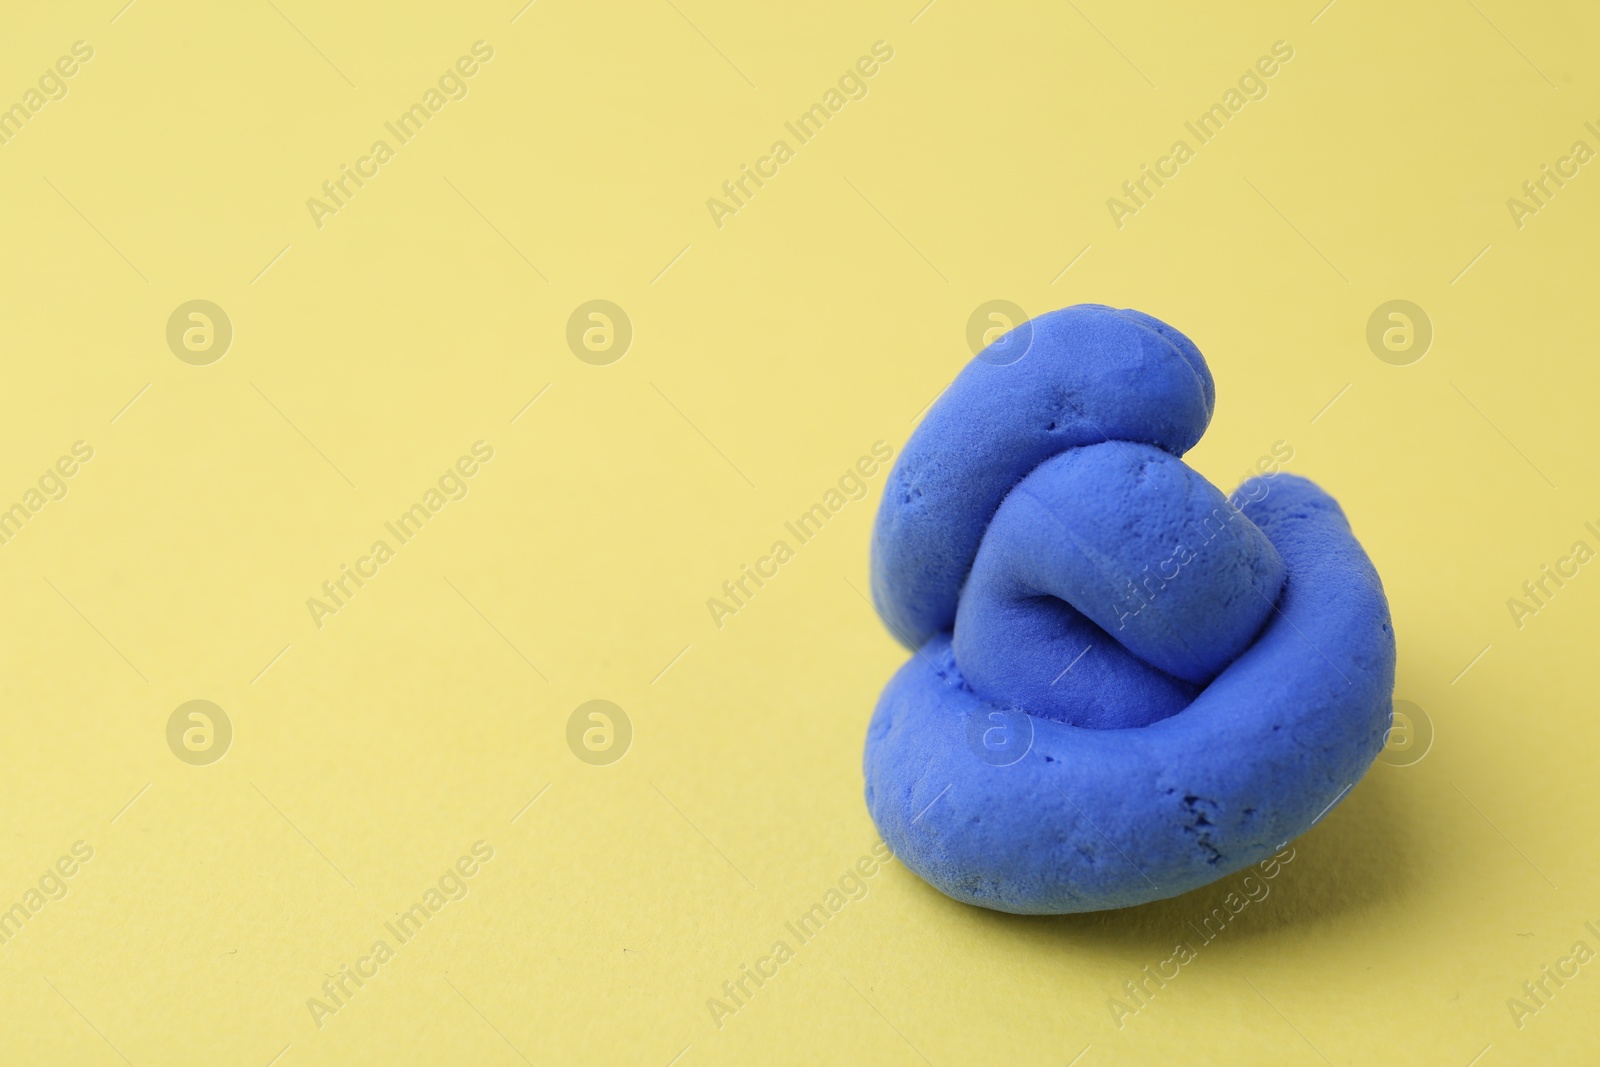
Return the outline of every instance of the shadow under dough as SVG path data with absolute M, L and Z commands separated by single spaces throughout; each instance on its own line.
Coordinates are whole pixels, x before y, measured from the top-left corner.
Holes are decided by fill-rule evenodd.
M 1405 903 L 1428 874 L 1419 868 L 1403 783 L 1395 778 L 1415 770 L 1379 763 L 1319 825 L 1289 844 L 1295 854 L 1270 880 L 1262 877 L 1259 868 L 1247 868 L 1180 896 L 1113 911 L 1049 916 L 1014 915 L 968 905 L 943 896 L 930 886 L 921 886 L 937 906 L 955 910 L 990 938 L 1056 942 L 1065 947 L 1098 950 L 1125 957 L 1135 966 L 1169 956 L 1179 941 L 1210 954 L 1262 938 L 1302 936 L 1309 927 L 1325 923 L 1351 924 L 1374 909 Z M 1249 901 L 1237 914 L 1230 913 L 1224 902 L 1231 892 Z M 1249 887 L 1258 899 L 1250 899 L 1242 882 L 1251 875 L 1268 890 Z M 1204 921 L 1218 909 L 1227 922 L 1220 930 L 1216 917 L 1208 929 Z

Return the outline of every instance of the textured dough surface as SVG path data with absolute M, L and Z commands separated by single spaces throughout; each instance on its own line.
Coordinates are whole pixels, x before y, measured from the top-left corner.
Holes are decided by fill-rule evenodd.
M 864 764 L 868 807 L 883 837 L 911 869 L 952 898 L 1012 913 L 1063 913 L 1120 907 L 1181 894 L 1257 862 L 1323 817 L 1373 762 L 1390 722 L 1396 648 L 1381 582 L 1335 501 L 1310 481 L 1285 474 L 1249 480 L 1227 500 L 1177 458 L 1205 429 L 1213 399 L 1210 375 L 1193 343 L 1144 315 L 1078 306 L 1035 319 L 1031 351 L 1013 366 L 972 363 L 918 428 L 889 481 L 875 534 L 872 585 L 885 620 L 918 650 L 885 687 L 868 731 Z M 1170 559 L 1186 537 L 1193 557 L 1137 596 L 1116 595 L 1151 562 Z M 998 727 L 1018 753 L 995 761 L 977 740 Z

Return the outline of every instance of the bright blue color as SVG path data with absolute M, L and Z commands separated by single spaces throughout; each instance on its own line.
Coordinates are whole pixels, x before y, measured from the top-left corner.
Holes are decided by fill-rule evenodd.
M 1381 583 L 1335 501 L 1309 481 L 1285 474 L 1249 480 L 1228 499 L 1178 458 L 1201 438 L 1214 406 L 1214 385 L 1197 347 L 1171 327 L 1138 312 L 1082 304 L 1029 322 L 1023 357 L 1003 366 L 980 357 L 967 366 L 913 434 L 889 478 L 873 534 L 872 588 L 880 613 L 905 644 L 919 651 L 885 687 L 868 732 L 865 761 L 868 807 L 885 840 L 911 869 L 955 899 L 1013 913 L 1100 911 L 1178 895 L 1262 860 L 1317 821 L 1359 779 L 1381 748 L 1391 716 L 1396 647 Z

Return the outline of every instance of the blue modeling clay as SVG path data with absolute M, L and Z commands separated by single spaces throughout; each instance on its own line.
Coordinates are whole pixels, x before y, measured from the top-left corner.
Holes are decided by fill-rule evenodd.
M 1360 778 L 1382 747 L 1391 719 L 1396 647 L 1381 582 L 1334 499 L 1306 480 L 1282 473 L 1248 480 L 1228 498 L 1178 458 L 1201 438 L 1214 409 L 1214 383 L 1199 350 L 1177 330 L 1136 311 L 1081 304 L 1033 319 L 1024 357 L 1004 365 L 978 357 L 966 367 L 912 435 L 888 479 L 872 539 L 872 592 L 882 618 L 914 655 L 886 685 L 868 730 L 864 763 L 868 808 L 883 838 L 912 870 L 956 900 L 1014 913 L 1067 913 L 1117 908 L 1181 894 L 1260 861 L 1318 821 Z

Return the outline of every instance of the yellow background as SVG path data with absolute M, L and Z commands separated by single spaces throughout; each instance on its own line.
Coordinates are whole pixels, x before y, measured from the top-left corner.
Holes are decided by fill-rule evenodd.
M 106 0 L 15 9 L 0 40 L 0 103 L 18 100 L 77 39 L 95 55 L 0 152 L 6 243 L 0 262 L 0 504 L 16 502 L 77 439 L 95 455 L 0 551 L 5 744 L 0 908 L 20 900 L 78 839 L 95 855 L 0 951 L 0 1062 L 109 1064 L 981 1062 L 1435 1064 L 1576 1062 L 1593 1057 L 1600 962 L 1517 1026 L 1505 1004 L 1598 921 L 1593 692 L 1600 575 L 1584 570 L 1519 629 L 1505 603 L 1597 521 L 1593 298 L 1600 178 L 1589 165 L 1519 230 L 1504 203 L 1600 119 L 1592 7 L 1472 2 L 1192 5 L 888 3 L 780 6 L 687 0 L 333 6 L 294 0 Z M 860 744 L 879 688 L 905 657 L 860 597 L 881 474 L 719 631 L 704 605 L 880 438 L 898 451 L 922 410 L 967 360 L 968 316 L 993 298 L 1039 312 L 1087 300 L 1148 310 L 1197 340 L 1218 380 L 1217 418 L 1190 462 L 1226 488 L 1278 440 L 1342 503 L 1386 582 L 1400 644 L 1397 695 L 1422 707 L 1437 736 L 1421 762 L 1375 766 L 1250 909 L 1119 1030 L 1107 1000 L 1221 900 L 1226 883 L 1125 913 L 1024 920 L 954 904 L 893 863 L 719 1030 L 705 1006 L 877 840 L 861 799 Z M 314 626 L 306 602 L 480 438 L 495 457 L 338 615 Z M 305 1003 L 480 838 L 495 859 L 320 1030 Z M 338 214 L 315 226 L 305 203 L 480 39 L 495 56 Z M 895 58 L 735 216 L 716 227 L 705 204 L 880 39 Z M 1105 204 L 1280 39 L 1295 58 L 1120 230 Z M 225 759 L 191 767 L 166 747 L 167 717 L 187 699 L 216 701 L 236 731 Z M 1391 298 L 1425 308 L 1436 336 L 1420 363 L 1389 366 L 1366 346 L 1367 316 Z M 571 710 L 597 697 L 625 708 L 635 737 L 620 763 L 587 766 L 565 742 Z M 217 302 L 236 332 L 224 359 L 192 367 L 167 349 L 167 317 L 191 298 Z M 624 307 L 635 337 L 621 362 L 591 367 L 564 340 L 572 309 L 597 297 Z

